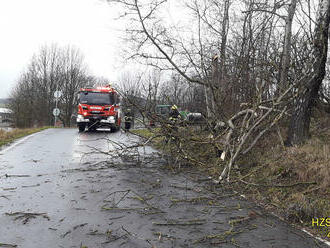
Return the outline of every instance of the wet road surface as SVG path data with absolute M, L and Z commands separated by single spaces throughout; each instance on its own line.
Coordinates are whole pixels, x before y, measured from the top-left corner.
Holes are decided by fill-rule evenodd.
M 214 185 L 197 172 L 188 171 L 180 172 L 171 169 L 150 147 L 139 148 L 139 157 L 136 149 L 133 154 L 123 154 L 121 159 L 115 158 L 115 154 L 103 154 L 95 150 L 107 152 L 114 147 L 109 140 L 130 145 L 137 140 L 121 132 L 114 133 L 102 132 L 79 134 L 76 129 L 48 129 L 24 139 L 16 144 L 0 151 L 0 244 L 9 244 L 5 247 L 42 248 L 47 247 L 129 247 L 133 248 L 144 247 L 273 247 L 328 247 L 306 234 L 267 214 L 257 207 L 218 185 Z

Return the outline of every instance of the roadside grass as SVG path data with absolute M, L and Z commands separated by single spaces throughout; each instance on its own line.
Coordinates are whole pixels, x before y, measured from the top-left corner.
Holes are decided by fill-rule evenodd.
M 316 218 L 330 218 L 330 129 L 330 125 L 326 128 L 320 129 L 316 126 L 314 126 L 311 133 L 311 139 L 303 145 L 298 147 L 284 147 L 280 145 L 279 138 L 276 134 L 271 134 L 265 138 L 254 151 L 246 157 L 241 159 L 239 165 L 241 169 L 242 176 L 247 175 L 244 179 L 245 183 L 236 184 L 236 187 L 241 189 L 251 199 L 261 204 L 267 209 L 276 213 L 292 223 L 296 223 L 309 229 L 315 233 L 318 233 L 322 238 L 330 240 L 330 227 L 317 227 L 312 225 L 312 220 Z
M 13 131 L 8 131 L 0 130 L 0 147 L 4 145 L 6 145 L 14 141 L 15 140 L 31 134 L 44 130 L 49 128 L 47 125 L 46 127 L 34 128 L 15 129 L 11 130 Z
M 330 227 L 326 228 L 312 226 L 312 219 L 319 218 L 330 218 L 330 124 L 330 117 L 326 118 L 318 119 L 312 123 L 311 134 L 311 139 L 303 145 L 298 147 L 284 147 L 281 143 L 281 139 L 275 130 L 264 137 L 255 148 L 250 153 L 239 159 L 237 163 L 240 169 L 240 173 L 233 171 L 231 178 L 232 183 L 231 186 L 237 191 L 246 195 L 249 199 L 258 203 L 268 210 L 276 213 L 280 216 L 289 221 L 304 227 L 309 230 L 320 235 L 322 238 L 330 240 Z M 223 169 L 223 163 L 217 156 L 213 146 L 203 143 L 207 137 L 206 133 L 200 132 L 189 132 L 188 130 L 183 143 L 188 148 L 187 156 L 203 162 L 203 164 L 196 164 L 214 178 L 217 178 Z M 149 138 L 158 133 L 161 133 L 159 129 L 142 129 L 133 131 L 144 137 Z M 162 149 L 161 143 L 164 138 L 157 138 L 152 142 L 155 148 Z M 286 129 L 281 129 L 282 137 L 285 137 Z M 193 145 L 188 141 L 193 139 L 195 143 Z

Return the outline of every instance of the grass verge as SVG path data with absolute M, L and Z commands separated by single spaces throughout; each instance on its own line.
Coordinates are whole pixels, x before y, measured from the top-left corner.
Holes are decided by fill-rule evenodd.
M 241 171 L 245 183 L 240 182 L 236 184 L 236 188 L 238 188 L 252 200 L 262 204 L 268 210 L 276 213 L 288 221 L 299 225 L 320 236 L 325 239 L 330 240 L 330 224 L 321 223 L 322 217 L 330 222 L 330 147 L 329 143 L 330 137 L 330 127 L 320 128 L 317 125 L 312 128 L 311 137 L 304 145 L 297 147 L 284 147 L 279 144 L 279 137 L 275 134 L 271 134 L 265 138 L 257 148 L 247 156 L 241 159 L 239 164 Z
M 33 128 L 15 129 L 11 130 L 13 131 L 8 131 L 0 130 L 0 147 L 4 145 L 6 145 L 18 139 L 31 134 L 44 130 L 50 128 L 46 126 L 47 127 Z

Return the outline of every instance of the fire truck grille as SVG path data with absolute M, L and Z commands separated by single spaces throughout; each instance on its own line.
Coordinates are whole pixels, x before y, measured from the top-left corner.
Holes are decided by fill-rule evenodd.
M 94 120 L 98 120 L 107 119 L 107 117 L 105 116 L 95 115 L 91 115 L 90 117 L 89 115 L 89 120 L 93 121 Z

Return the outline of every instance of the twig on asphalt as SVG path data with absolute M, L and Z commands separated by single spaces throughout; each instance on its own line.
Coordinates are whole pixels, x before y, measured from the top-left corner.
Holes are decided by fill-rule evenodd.
M 63 238 L 64 238 L 69 234 L 71 233 L 71 230 L 68 231 L 62 235 L 60 236 Z
M 73 227 L 73 230 L 75 230 L 80 227 L 82 227 L 88 224 L 89 223 L 82 223 L 84 224 L 80 224 Z
M 17 188 L 18 187 L 14 187 L 10 188 L 3 188 L 4 191 L 16 190 Z
M 120 202 L 126 197 L 129 192 L 130 194 L 130 190 L 122 190 L 118 191 L 115 191 L 109 194 L 104 198 L 103 202 L 112 202 L 112 206 L 115 207 L 117 207 Z M 118 193 L 125 193 L 118 202 L 115 202 L 115 199 L 111 200 L 113 201 L 107 200 L 106 199 L 112 195 L 114 195 Z
M 8 200 L 11 200 L 7 197 L 10 195 L 0 195 L 0 198 L 4 198 Z
M 178 225 L 180 226 L 197 225 L 202 225 L 206 223 L 206 220 L 204 219 L 191 219 L 193 220 L 182 221 L 168 220 L 170 221 L 159 223 L 161 222 L 152 222 L 153 225 L 168 226 Z
M 186 190 L 194 190 L 194 188 L 183 186 L 171 184 L 171 185 L 168 186 L 170 187 Z
M 118 191 L 115 191 L 109 194 L 105 197 L 105 199 L 114 194 L 119 193 L 125 193 L 131 191 L 129 190 L 122 190 Z
M 125 211 L 136 210 L 142 210 L 146 208 L 143 208 L 139 207 L 141 208 L 126 208 L 110 207 L 102 206 L 101 209 L 104 210 L 110 211 L 113 210 Z
M 139 194 L 135 191 L 132 190 L 130 191 L 136 195 L 136 198 L 135 199 L 139 200 L 141 202 L 146 205 L 151 209 L 158 209 L 158 208 L 153 206 L 146 201 L 149 200 L 153 198 L 153 196 L 150 198 L 144 197 Z
M 143 238 L 139 237 L 137 234 L 133 233 L 132 233 L 127 230 L 122 226 L 122 230 L 124 230 L 127 234 L 136 238 L 142 240 L 146 242 L 150 245 L 151 245 L 152 248 L 156 248 L 155 247 L 150 241 L 150 240 Z
M 160 232 L 153 232 L 153 235 L 158 236 L 158 239 L 161 240 L 163 238 L 173 239 L 177 239 L 177 238 L 168 234 L 164 234 Z
M 22 188 L 36 187 L 40 186 L 40 184 L 37 184 L 33 185 L 26 185 L 28 186 L 23 185 Z
M 170 199 L 172 203 L 187 202 L 191 203 L 195 203 L 208 200 L 214 200 L 214 198 L 208 197 L 195 197 L 193 198 L 184 199 L 180 199 L 172 198 Z
M 123 215 L 121 216 L 109 218 L 109 220 L 113 220 L 120 219 L 125 217 L 125 215 Z
M 89 235 L 98 236 L 102 236 L 106 234 L 98 231 L 99 230 L 95 230 L 93 231 L 92 231 L 86 234 Z
M 130 190 L 126 190 L 128 191 L 119 199 L 120 200 L 116 202 L 118 203 L 114 203 L 114 206 L 118 206 L 118 205 L 130 192 Z
M 0 243 L 0 247 L 14 248 L 18 246 L 14 244 L 12 244 Z
M 50 220 L 49 216 L 45 213 L 37 213 L 21 212 L 15 212 L 13 213 L 6 213 L 6 215 L 11 216 L 16 216 L 14 220 L 23 219 L 23 224 L 26 224 L 30 219 L 34 219 L 35 218 L 38 216 L 40 216 L 48 220 L 48 221 Z
M 161 214 L 165 214 L 166 212 L 159 209 L 157 209 L 154 211 L 148 211 L 150 212 L 146 211 L 148 209 L 144 209 L 145 211 L 138 212 L 141 214 L 146 216 L 148 215 Z
M 5 176 L 6 178 L 11 177 L 30 177 L 30 175 L 13 175 L 5 174 Z

